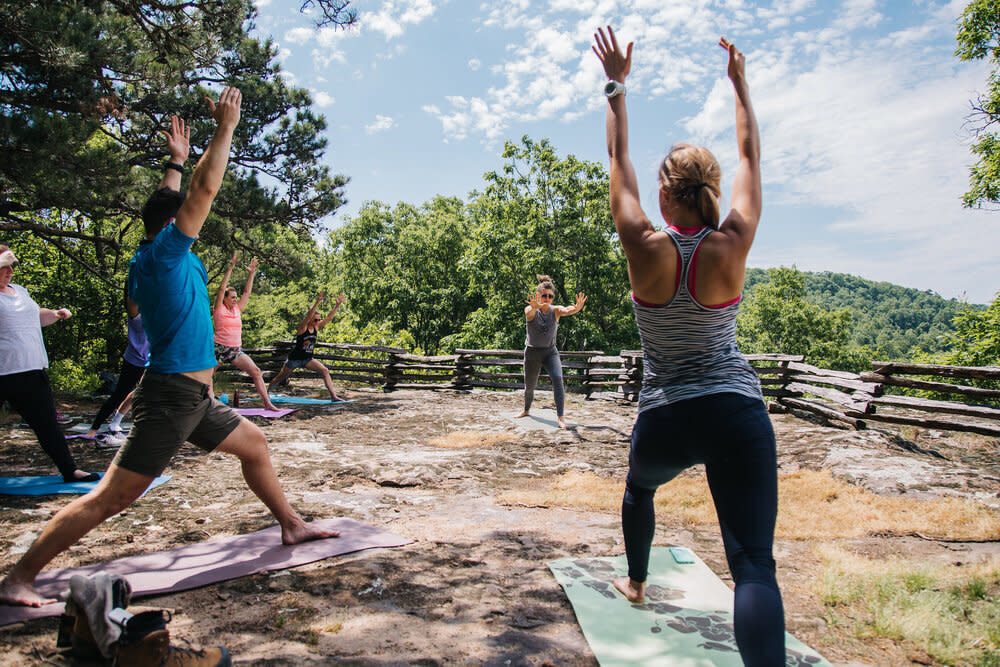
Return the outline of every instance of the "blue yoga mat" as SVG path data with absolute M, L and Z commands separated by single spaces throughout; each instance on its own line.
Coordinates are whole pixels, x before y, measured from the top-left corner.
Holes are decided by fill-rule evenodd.
M 98 482 L 76 482 L 68 483 L 63 481 L 61 476 L 27 476 L 23 477 L 0 477 L 0 495 L 12 495 L 37 496 L 57 494 L 84 494 L 89 492 L 97 486 Z M 163 484 L 171 479 L 170 475 L 162 475 L 154 479 L 147 491 Z

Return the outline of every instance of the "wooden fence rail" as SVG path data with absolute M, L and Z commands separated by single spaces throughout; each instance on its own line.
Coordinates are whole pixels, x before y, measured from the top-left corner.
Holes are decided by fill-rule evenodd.
M 763 392 L 773 412 L 796 410 L 809 412 L 837 424 L 863 429 L 870 420 L 1000 437 L 1000 390 L 961 383 L 982 380 L 1000 382 L 1000 367 L 966 367 L 874 361 L 871 372 L 858 374 L 822 368 L 805 363 L 803 355 L 769 354 L 746 355 L 760 378 Z M 324 363 L 335 381 L 381 387 L 385 391 L 408 389 L 437 389 L 468 390 L 477 388 L 523 390 L 523 350 L 455 349 L 454 354 L 430 356 L 414 355 L 401 348 L 339 343 L 317 343 L 314 357 Z M 608 398 L 636 401 L 642 384 L 643 358 L 641 351 L 627 349 L 611 355 L 599 350 L 561 352 L 565 390 L 591 398 Z M 294 343 L 280 340 L 272 346 L 245 350 L 263 371 L 267 381 L 277 373 Z M 230 366 L 220 373 L 230 381 L 241 384 L 250 383 L 247 377 Z M 926 392 L 935 392 L 935 398 L 927 398 Z M 551 389 L 551 385 L 539 385 L 539 389 Z

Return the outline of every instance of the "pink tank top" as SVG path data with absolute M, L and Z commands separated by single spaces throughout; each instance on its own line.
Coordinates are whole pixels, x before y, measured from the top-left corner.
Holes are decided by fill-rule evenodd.
M 214 334 L 214 342 L 228 347 L 241 347 L 241 334 L 242 330 L 241 313 L 239 306 L 235 304 L 232 311 L 231 311 L 223 305 L 216 309 L 213 314 Z

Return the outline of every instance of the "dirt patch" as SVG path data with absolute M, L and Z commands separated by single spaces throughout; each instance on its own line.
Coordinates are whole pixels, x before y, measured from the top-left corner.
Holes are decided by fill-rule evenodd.
M 415 541 L 406 547 L 364 552 L 274 574 L 249 577 L 183 593 L 144 599 L 139 603 L 173 610 L 172 634 L 196 645 L 225 645 L 242 664 L 287 665 L 314 662 L 360 665 L 391 664 L 596 665 L 567 600 L 545 563 L 566 556 L 615 555 L 623 552 L 618 512 L 504 503 L 500 498 L 513 491 L 540 488 L 572 470 L 624 482 L 634 405 L 569 398 L 566 417 L 579 427 L 564 431 L 523 429 L 510 418 L 520 407 L 519 393 L 402 391 L 390 394 L 352 391 L 353 403 L 335 406 L 307 406 L 288 418 L 260 424 L 268 436 L 277 470 L 294 505 L 309 518 L 343 516 L 380 526 Z M 840 431 L 790 415 L 774 415 L 781 473 L 818 468 L 879 494 L 920 498 L 960 496 L 994 508 L 1000 506 L 1000 472 L 996 440 L 923 431 Z M 90 534 L 52 564 L 61 567 L 88 564 L 268 527 L 272 518 L 245 486 L 235 460 L 185 447 L 167 471 L 174 478 Z M 837 663 L 906 664 L 924 659 L 910 647 L 883 640 L 855 639 L 849 629 L 828 623 L 815 584 L 821 562 L 816 541 L 779 539 L 775 550 L 789 630 Z M 873 536 L 832 542 L 871 557 L 901 555 L 941 561 L 973 561 L 1000 556 L 996 543 L 951 543 L 913 536 Z M 66 497 L 0 497 L 0 568 L 7 569 Z M 56 620 L 42 620 L 0 630 L 0 664 L 63 664 L 54 652 Z M 718 528 L 692 525 L 660 513 L 655 544 L 681 544 L 695 550 L 725 581 L 730 582 Z M 0 451 L 7 475 L 51 474 L 50 465 L 29 431 L 17 428 L 13 417 L 0 431 Z M 83 469 L 103 469 L 113 455 L 77 439 L 70 443 Z M 59 409 L 86 421 L 97 405 L 62 404 Z M 295 389 L 321 395 L 321 387 L 299 380 Z

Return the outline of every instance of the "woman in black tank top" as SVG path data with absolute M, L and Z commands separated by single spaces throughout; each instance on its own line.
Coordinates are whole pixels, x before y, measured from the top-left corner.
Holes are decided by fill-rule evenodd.
M 321 292 L 298 326 L 295 344 L 279 373 L 272 379 L 268 386 L 268 391 L 284 382 L 294 370 L 303 367 L 315 371 L 321 375 L 333 401 L 337 402 L 346 401 L 335 392 L 329 370 L 320 361 L 313 358 L 314 350 L 318 335 L 318 331 L 328 324 L 346 297 L 344 294 L 339 294 L 333 307 L 326 317 L 322 318 L 317 311 L 318 306 L 325 294 Z

